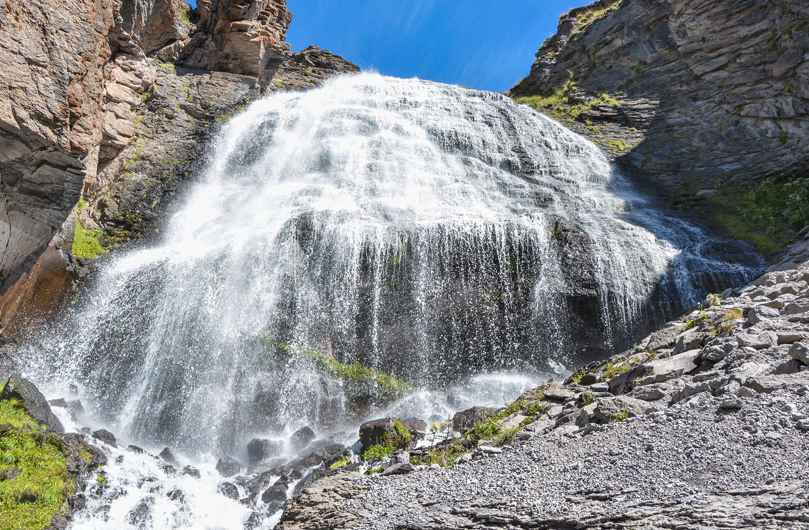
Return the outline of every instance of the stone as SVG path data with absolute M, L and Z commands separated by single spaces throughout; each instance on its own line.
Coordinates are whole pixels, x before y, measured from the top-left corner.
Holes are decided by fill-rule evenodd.
M 546 400 L 553 402 L 563 403 L 575 396 L 574 392 L 566 388 L 557 381 L 539 387 Z
M 476 406 L 457 413 L 453 417 L 453 431 L 464 433 L 473 427 L 477 423 L 493 415 L 497 412 L 497 409 L 488 407 Z
M 146 528 L 150 527 L 153 519 L 153 508 L 155 501 L 154 497 L 148 496 L 138 502 L 126 515 L 126 521 L 131 525 L 137 528 Z
M 249 442 L 247 446 L 248 462 L 249 466 L 253 466 L 266 459 L 278 456 L 284 451 L 284 443 L 280 440 L 275 440 L 254 438 Z
M 805 342 L 809 342 L 809 333 L 802 331 L 792 330 L 788 330 L 782 331 L 779 330 L 775 331 L 777 338 L 777 345 L 792 344 L 801 341 Z
M 172 465 L 176 465 L 177 461 L 170 448 L 166 447 L 160 452 L 158 456 L 167 463 Z
M 723 410 L 739 410 L 743 407 L 743 402 L 740 398 L 733 396 L 729 396 L 722 399 L 719 408 Z
M 270 505 L 268 511 L 273 512 L 280 508 L 287 499 L 287 493 L 291 481 L 288 476 L 283 475 L 270 487 L 262 494 L 261 498 L 264 503 Z
M 424 420 L 413 418 L 402 420 L 403 426 L 408 429 L 411 435 L 411 438 L 415 441 L 421 440 L 425 438 L 427 430 L 427 424 Z
M 385 469 L 382 473 L 383 476 L 395 475 L 406 474 L 415 471 L 415 467 L 409 463 L 397 463 Z
M 595 405 L 594 412 L 594 417 L 603 423 L 608 423 L 614 421 L 625 414 L 627 418 L 644 415 L 647 411 L 651 412 L 657 409 L 642 401 L 625 395 L 621 397 L 607 398 L 598 398 Z
M 778 375 L 763 375 L 749 378 L 744 385 L 759 393 L 771 393 L 780 390 L 785 390 L 796 391 L 809 388 L 809 371 L 803 371 L 798 373 Z
M 92 433 L 93 438 L 101 441 L 106 444 L 111 446 L 116 447 L 116 438 L 113 433 L 107 430 L 103 429 L 99 429 Z
M 368 421 L 364 423 L 360 426 L 359 435 L 362 446 L 366 449 L 374 445 L 381 444 L 386 440 L 391 439 L 397 435 L 396 431 L 394 418 L 389 417 Z
M 702 383 L 687 384 L 681 389 L 672 394 L 670 402 L 672 405 L 695 395 L 700 393 L 712 391 L 711 385 L 707 382 L 700 382 Z
M 653 368 L 648 364 L 640 364 L 623 373 L 615 376 L 609 380 L 609 392 L 615 395 L 620 395 L 632 388 L 633 382 L 638 379 L 653 373 Z
M 676 341 L 674 349 L 672 353 L 675 356 L 681 353 L 701 348 L 706 342 L 712 338 L 711 334 L 699 331 L 696 329 L 690 329 L 681 334 Z
M 743 347 L 749 347 L 757 350 L 764 349 L 777 345 L 777 337 L 774 332 L 767 331 L 755 334 L 744 332 L 736 336 L 739 345 Z
M 200 471 L 196 468 L 192 466 L 188 465 L 186 465 L 182 470 L 182 474 L 188 476 L 199 479 L 201 475 Z
M 237 486 L 232 483 L 228 482 L 221 482 L 217 488 L 217 492 L 233 500 L 239 501 L 239 492 Z
M 294 450 L 301 450 L 307 446 L 316 438 L 316 434 L 308 425 L 298 430 L 291 436 L 290 443 Z
M 809 365 L 809 347 L 806 343 L 796 342 L 790 347 L 789 354 L 791 358 L 805 365 Z
M 217 461 L 216 468 L 220 475 L 225 477 L 229 477 L 237 474 L 241 471 L 242 467 L 241 463 L 229 456 L 224 456 Z
M 796 422 L 796 427 L 802 431 L 806 432 L 809 431 L 809 419 L 803 419 Z
M 690 372 L 697 368 L 695 361 L 699 355 L 701 350 L 690 350 L 668 358 L 662 359 L 656 359 L 645 364 L 651 368 L 651 375 L 641 378 L 636 381 L 636 385 L 645 385 L 664 382 Z
M 752 326 L 766 320 L 780 317 L 780 312 L 776 309 L 762 305 L 756 305 L 748 311 L 747 318 L 748 321 Z
M 647 385 L 645 386 L 638 386 L 631 392 L 630 396 L 645 401 L 657 401 L 667 396 L 667 393 L 658 385 Z
M 54 432 L 63 433 L 64 429 L 60 421 L 52 411 L 46 399 L 33 383 L 23 378 L 18 374 L 13 374 L 8 380 L 0 393 L 0 399 L 4 400 L 17 399 L 21 401 L 22 406 L 30 416 L 40 424 L 45 425 L 48 430 Z

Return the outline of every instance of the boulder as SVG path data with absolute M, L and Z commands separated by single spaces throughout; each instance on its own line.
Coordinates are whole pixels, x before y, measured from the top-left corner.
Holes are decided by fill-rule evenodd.
M 23 378 L 18 374 L 13 374 L 8 380 L 0 393 L 0 400 L 17 399 L 21 401 L 22 406 L 30 416 L 40 424 L 45 425 L 48 430 L 53 432 L 64 433 L 64 429 L 59 419 L 54 415 L 46 399 L 33 383 Z
M 625 372 L 617 375 L 610 379 L 609 384 L 609 392 L 615 395 L 620 395 L 628 391 L 632 386 L 634 381 L 650 374 L 654 370 L 647 364 L 642 364 L 637 366 L 636 366 Z
M 694 395 L 705 392 L 711 392 L 711 385 L 707 382 L 702 382 L 698 383 L 688 384 L 681 389 L 674 393 L 671 397 L 670 404 L 675 404 Z
M 753 334 L 744 332 L 736 336 L 738 344 L 743 347 L 748 347 L 756 349 L 765 349 L 777 345 L 777 335 L 774 333 L 769 331 L 765 331 L 758 334 Z
M 677 355 L 684 352 L 701 348 L 709 340 L 714 337 L 709 333 L 701 332 L 695 329 L 691 329 L 681 334 L 677 340 L 673 351 L 673 355 Z
M 225 477 L 229 477 L 235 475 L 241 471 L 242 467 L 241 463 L 229 456 L 224 456 L 218 460 L 216 465 L 216 469 L 221 475 Z
M 268 512 L 272 513 L 282 507 L 287 498 L 287 492 L 291 481 L 289 477 L 285 475 L 283 475 L 270 487 L 262 494 L 261 498 L 264 503 L 268 504 Z
M 412 464 L 408 463 L 397 463 L 385 469 L 382 474 L 384 476 L 404 474 L 410 473 L 416 469 Z
M 103 429 L 96 430 L 92 434 L 93 438 L 97 439 L 110 446 L 116 447 L 116 438 L 113 433 L 107 430 Z
M 475 424 L 493 415 L 497 412 L 497 409 L 488 407 L 476 406 L 457 413 L 453 416 L 453 430 L 463 433 L 474 427 Z
M 780 313 L 777 309 L 763 305 L 757 305 L 749 310 L 747 316 L 748 322 L 753 325 L 766 320 L 780 317 Z
M 575 393 L 558 382 L 555 381 L 544 385 L 540 388 L 541 393 L 543 394 L 545 399 L 549 401 L 563 403 L 575 396 Z
M 361 425 L 359 434 L 361 443 L 365 449 L 377 444 L 392 444 L 398 447 L 404 447 L 410 444 L 410 434 L 400 420 L 388 417 L 366 422 Z
M 163 460 L 169 464 L 176 465 L 177 461 L 171 450 L 167 447 L 160 452 L 158 456 Z
M 809 371 L 803 371 L 794 374 L 772 375 L 764 375 L 750 378 L 745 382 L 745 386 L 750 388 L 759 393 L 771 393 L 780 390 L 786 390 L 795 391 L 803 389 L 809 389 Z
M 626 413 L 627 417 L 633 417 L 642 415 L 649 411 L 657 410 L 656 407 L 651 406 L 647 403 L 627 396 L 621 397 L 599 398 L 593 411 L 594 417 L 600 421 L 606 423 L 613 421 L 618 417 Z
M 217 488 L 217 492 L 233 500 L 239 500 L 239 492 L 237 486 L 229 482 L 221 482 Z
M 248 460 L 248 464 L 252 466 L 268 458 L 276 457 L 284 451 L 284 441 L 276 440 L 254 438 L 247 445 Z
M 402 425 L 409 430 L 411 434 L 411 438 L 415 441 L 420 440 L 425 438 L 427 430 L 427 424 L 424 420 L 413 418 L 402 420 Z
M 790 347 L 789 354 L 791 358 L 805 365 L 809 365 L 809 347 L 805 344 L 800 342 L 796 342 Z
M 312 442 L 316 437 L 315 433 L 309 426 L 305 426 L 298 430 L 291 436 L 290 443 L 293 450 L 302 450 Z
M 695 361 L 701 350 L 690 350 L 665 359 L 657 359 L 646 363 L 652 370 L 650 375 L 636 381 L 637 385 L 644 385 L 664 382 L 676 378 L 697 368 Z

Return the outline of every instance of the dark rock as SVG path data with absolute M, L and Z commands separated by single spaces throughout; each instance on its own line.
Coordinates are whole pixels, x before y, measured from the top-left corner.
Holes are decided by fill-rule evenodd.
M 239 500 L 239 492 L 237 486 L 229 482 L 222 482 L 217 486 L 217 491 L 224 496 L 234 500 Z
M 127 514 L 126 519 L 128 523 L 138 528 L 143 529 L 151 528 L 153 519 L 153 515 L 154 497 L 146 497 L 136 504 Z
M 415 470 L 415 467 L 409 463 L 397 463 L 385 469 L 382 474 L 383 476 L 391 475 L 406 474 L 411 472 Z
M 175 489 L 168 492 L 166 496 L 171 500 L 180 504 L 185 504 L 185 493 L 179 489 Z
M 36 420 L 37 422 L 46 426 L 48 430 L 60 433 L 64 433 L 64 429 L 58 418 L 53 414 L 47 401 L 35 385 L 26 379 L 22 378 L 19 374 L 14 374 L 10 378 L 0 394 L 0 399 L 4 400 L 13 399 L 18 399 L 22 401 L 22 405 L 30 416 Z
M 224 456 L 218 460 L 216 465 L 216 469 L 221 475 L 225 477 L 229 477 L 237 474 L 241 471 L 242 467 L 241 463 L 229 456 Z
M 414 441 L 420 440 L 425 438 L 427 430 L 427 424 L 424 420 L 413 418 L 402 420 L 403 426 L 409 430 Z
M 497 412 L 497 409 L 488 407 L 475 406 L 469 409 L 456 413 L 453 417 L 453 429 L 458 432 L 465 432 L 473 427 L 477 423 L 493 415 Z
M 138 454 L 143 454 L 144 450 L 138 446 L 129 444 L 127 448 L 129 451 Z M 161 451 L 161 458 L 163 458 L 163 454 Z M 166 452 L 167 448 L 163 450 Z
M 248 458 L 249 465 L 252 466 L 268 458 L 277 456 L 283 452 L 284 447 L 283 441 L 277 440 L 261 439 L 255 438 L 250 441 L 247 446 Z
M 93 438 L 97 439 L 110 446 L 117 447 L 116 438 L 113 433 L 104 429 L 100 429 L 93 432 Z
M 277 480 L 274 484 L 263 493 L 261 498 L 263 502 L 269 505 L 268 510 L 271 513 L 281 508 L 287 499 L 287 493 L 289 485 L 292 481 L 285 475 Z
M 75 400 L 67 401 L 67 406 L 75 415 L 80 415 L 84 413 L 84 409 L 83 404 L 79 399 Z
M 196 468 L 192 466 L 188 465 L 183 468 L 182 473 L 183 475 L 190 476 L 196 478 L 200 478 L 201 476 L 200 471 Z
M 360 440 L 364 448 L 367 448 L 381 443 L 396 436 L 395 422 L 393 418 L 388 417 L 369 421 L 362 424 L 359 431 Z
M 624 373 L 615 376 L 609 380 L 609 392 L 615 395 L 619 395 L 629 391 L 632 387 L 633 382 L 637 379 L 642 378 L 652 373 L 653 369 L 650 365 L 642 364 L 632 368 Z
M 58 399 L 49 400 L 48 402 L 51 407 L 67 408 L 67 404 L 66 400 L 62 398 L 58 398 Z
M 177 464 L 177 461 L 171 450 L 167 446 L 158 455 L 161 459 L 170 464 L 175 465 Z
M 311 443 L 316 438 L 316 434 L 308 425 L 298 430 L 291 436 L 290 443 L 293 449 L 299 451 L 303 449 Z

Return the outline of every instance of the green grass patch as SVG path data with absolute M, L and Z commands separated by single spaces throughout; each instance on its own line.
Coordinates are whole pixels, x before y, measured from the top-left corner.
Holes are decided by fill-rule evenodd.
M 570 38 L 571 40 L 582 33 L 591 25 L 595 22 L 602 19 L 611 12 L 619 8 L 623 0 L 617 0 L 616 2 L 602 9 L 594 9 L 585 12 L 578 16 L 578 23 L 571 33 Z
M 430 449 L 427 455 L 420 457 L 413 457 L 411 463 L 415 465 L 431 465 L 436 464 L 442 467 L 451 467 L 459 457 L 469 452 L 469 449 L 461 442 L 455 441 L 443 446 Z
M 96 230 L 86 229 L 80 219 L 76 219 L 72 249 L 72 254 L 76 257 L 82 259 L 95 259 L 105 254 L 109 251 L 101 244 L 100 238 L 104 232 L 100 229 Z
M 513 442 L 516 436 L 520 429 L 520 426 L 509 429 L 501 429 L 498 435 L 495 436 L 494 441 L 495 446 L 501 446 L 509 444 Z
M 352 459 L 348 456 L 345 457 L 340 459 L 336 461 L 332 464 L 329 467 L 330 470 L 336 470 L 345 467 L 351 460 Z
M 384 444 L 377 444 L 369 447 L 363 454 L 363 458 L 367 460 L 373 458 L 384 458 L 390 456 L 397 448 L 392 444 L 382 445 Z
M 67 512 L 66 496 L 72 494 L 75 486 L 67 477 L 66 459 L 59 439 L 44 432 L 24 410 L 20 402 L 13 400 L 2 400 L 0 404 L 0 424 L 9 424 L 0 435 L 0 472 L 20 472 L 15 478 L 0 481 L 0 530 L 41 530 L 49 525 L 54 515 Z
M 610 379 L 615 376 L 622 374 L 630 369 L 629 365 L 625 363 L 621 363 L 613 364 L 612 362 L 608 362 L 604 370 L 604 376 L 606 379 Z
M 763 254 L 772 254 L 782 249 L 795 239 L 795 233 L 809 224 L 809 177 L 789 179 L 767 179 L 755 184 L 739 184 L 731 183 L 718 186 L 718 193 L 707 199 L 709 209 L 714 212 L 714 218 L 735 238 L 749 241 Z

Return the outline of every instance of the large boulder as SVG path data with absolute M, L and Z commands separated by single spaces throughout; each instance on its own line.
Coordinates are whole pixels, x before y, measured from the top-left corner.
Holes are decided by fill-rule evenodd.
M 53 413 L 46 399 L 33 383 L 23 378 L 18 374 L 13 374 L 6 383 L 0 393 L 0 400 L 6 400 L 15 399 L 20 400 L 22 405 L 28 414 L 40 424 L 44 424 L 49 431 L 64 433 L 64 429 L 60 421 Z
M 229 477 L 235 475 L 241 471 L 242 467 L 241 463 L 229 456 L 224 456 L 218 460 L 216 465 L 216 469 L 221 475 L 225 477 Z
M 400 420 L 388 417 L 369 421 L 362 424 L 360 428 L 360 440 L 364 448 L 379 444 L 387 445 L 392 444 L 398 447 L 404 447 L 410 444 L 410 433 Z
M 497 409 L 489 407 L 476 406 L 457 413 L 453 417 L 453 430 L 460 432 L 465 432 L 472 428 L 477 423 L 493 415 L 497 412 Z
M 316 438 L 316 434 L 309 426 L 305 426 L 293 433 L 290 439 L 290 443 L 293 450 L 301 450 L 307 446 Z
M 284 446 L 283 442 L 279 440 L 275 440 L 254 438 L 247 444 L 248 464 L 252 466 L 268 458 L 276 457 L 283 452 Z

